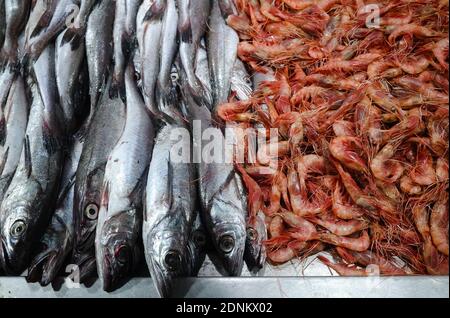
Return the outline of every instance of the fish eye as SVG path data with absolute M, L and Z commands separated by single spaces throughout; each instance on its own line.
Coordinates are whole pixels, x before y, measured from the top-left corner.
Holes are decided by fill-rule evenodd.
M 10 232 L 12 236 L 17 238 L 25 232 L 27 227 L 26 223 L 22 220 L 16 220 L 11 227 Z
M 128 261 L 129 257 L 129 251 L 128 247 L 123 245 L 124 246 L 120 246 L 118 250 L 116 251 L 115 255 L 118 262 L 123 265 L 124 264 Z
M 205 245 L 206 243 L 206 239 L 205 235 L 202 231 L 196 230 L 193 234 L 193 239 L 196 246 L 201 247 Z
M 250 85 L 252 84 L 252 82 L 250 78 L 251 77 L 245 77 L 244 79 L 247 84 Z
M 219 241 L 219 248 L 225 253 L 229 253 L 234 249 L 235 243 L 234 238 L 230 235 L 225 235 L 221 237 Z
M 179 76 L 177 72 L 172 72 L 170 75 L 172 82 L 177 82 L 179 78 Z
M 257 231 L 253 228 L 249 228 L 251 227 L 247 228 L 247 237 L 252 241 L 256 241 L 258 239 L 258 235 Z
M 164 263 L 166 268 L 170 271 L 178 271 L 181 267 L 181 262 L 182 262 L 180 253 L 174 250 L 171 250 L 167 252 L 164 258 Z
M 90 203 L 92 204 L 88 204 L 85 209 L 85 214 L 88 219 L 92 220 L 96 220 L 98 216 L 98 208 L 96 204 Z

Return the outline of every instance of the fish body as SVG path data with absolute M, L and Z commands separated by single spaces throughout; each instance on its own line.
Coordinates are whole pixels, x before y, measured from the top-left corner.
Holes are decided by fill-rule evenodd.
M 5 106 L 5 118 L 7 118 L 5 125 L 5 133 L 3 143 L 0 147 L 0 203 L 1 203 L 19 162 L 23 147 L 23 142 L 27 125 L 29 112 L 29 104 L 26 93 L 24 79 L 19 75 L 15 80 L 10 90 L 8 99 Z
M 108 77 L 109 67 L 111 63 L 113 50 L 112 41 L 113 26 L 114 20 L 115 4 L 113 0 L 102 0 L 99 4 L 94 7 L 90 15 L 87 23 L 85 44 L 86 46 L 86 54 L 89 76 L 89 85 L 90 105 L 91 109 L 88 121 L 89 123 L 97 105 L 102 92 L 105 90 L 106 82 Z
M 238 59 L 236 59 L 232 74 L 231 81 L 231 91 L 235 92 L 237 97 L 241 100 L 248 100 L 253 92 L 252 82 L 243 62 Z
M 142 195 L 145 187 L 146 175 L 152 152 L 154 134 L 152 121 L 147 111 L 134 79 L 134 70 L 130 65 L 126 71 L 125 78 L 127 106 L 126 113 L 126 120 L 123 132 L 120 138 L 110 154 L 105 170 L 104 182 L 101 206 L 99 214 L 95 243 L 96 247 L 97 269 L 105 291 L 112 291 L 121 286 L 132 273 L 139 262 L 139 257 L 142 252 L 140 243 L 142 222 Z
M 209 65 L 210 69 L 213 89 L 214 107 L 222 103 L 227 102 L 230 91 L 231 83 L 231 79 L 233 74 L 233 70 L 237 57 L 237 47 L 239 42 L 239 38 L 236 32 L 230 27 L 226 23 L 220 11 L 218 0 L 214 0 L 211 12 L 211 16 L 209 21 L 210 29 L 207 36 Z
M 85 42 L 83 38 L 76 36 L 71 39 L 70 42 L 63 43 L 63 39 L 68 30 L 68 28 L 57 37 L 55 57 L 56 59 L 55 72 L 60 104 L 63 113 L 63 117 L 65 125 L 65 129 L 70 133 L 74 132 L 77 126 L 76 109 L 82 105 L 77 105 L 77 94 L 79 94 L 83 87 L 83 83 L 80 82 L 84 64 L 83 63 L 85 59 Z
M 182 126 L 167 124 L 158 132 L 155 142 L 152 159 L 149 170 L 145 195 L 145 201 L 143 231 L 143 239 L 147 264 L 155 286 L 161 297 L 166 297 L 170 296 L 175 277 L 189 276 L 191 259 L 188 247 L 193 223 L 195 219 L 196 205 L 196 199 L 195 172 L 194 167 L 190 160 L 184 161 L 174 157 L 173 147 L 179 147 L 184 150 L 189 149 L 190 137 L 185 135 L 181 140 L 173 139 L 171 133 L 181 128 L 185 133 L 186 129 Z
M 207 29 L 207 24 L 211 9 L 210 0 L 200 0 L 194 1 L 190 0 L 188 8 L 189 10 L 189 17 L 195 17 L 195 19 L 189 18 L 189 20 L 185 19 L 181 10 L 180 17 L 185 33 L 191 34 L 191 37 L 181 35 L 182 40 L 181 41 L 179 50 L 182 66 L 187 78 L 187 86 L 190 91 L 190 95 L 193 97 L 197 104 L 205 105 L 211 107 L 213 102 L 211 92 L 206 89 L 198 78 L 195 73 L 195 65 L 197 50 L 200 44 L 201 40 L 205 34 Z
M 72 262 L 80 267 L 81 282 L 93 275 L 96 269 L 94 247 L 95 235 L 98 217 L 101 201 L 101 194 L 106 164 L 109 156 L 112 150 L 122 133 L 125 120 L 125 104 L 118 98 L 111 99 L 106 89 L 103 93 L 93 116 L 92 121 L 87 130 L 84 137 L 85 141 L 76 174 L 76 178 L 74 192 L 74 211 L 75 241 Z M 105 88 L 109 89 L 111 79 Z
M 65 261 L 72 251 L 74 240 L 73 211 L 74 190 L 75 176 L 83 144 L 81 140 L 73 138 L 69 152 L 65 159 L 64 167 L 61 178 L 56 206 L 55 210 L 49 225 L 45 233 L 40 240 L 40 247 L 39 251 L 29 266 L 27 281 L 31 282 L 35 282 L 39 281 L 43 286 L 50 284 L 56 277 L 61 269 Z
M 26 131 L 24 144 L 19 163 L 1 205 L 0 212 L 1 240 L 2 248 L 0 254 L 0 263 L 7 274 L 20 274 L 26 267 L 36 244 L 43 233 L 50 218 L 50 213 L 53 205 L 63 163 L 63 152 L 61 147 L 54 147 L 60 143 L 55 142 L 53 147 L 49 147 L 49 140 L 56 141 L 62 137 L 56 133 L 54 120 L 48 120 L 53 117 L 45 114 L 49 111 L 45 106 L 44 101 L 38 87 L 39 83 L 33 83 L 31 87 L 32 95 L 32 102 Z M 40 61 L 47 58 L 44 54 L 36 62 L 34 67 L 36 74 L 45 69 L 46 61 Z

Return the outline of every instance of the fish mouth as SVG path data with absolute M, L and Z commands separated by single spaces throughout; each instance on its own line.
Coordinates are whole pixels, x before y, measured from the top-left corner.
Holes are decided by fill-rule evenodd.
M 112 253 L 106 251 L 104 255 L 104 261 L 102 265 L 102 274 L 103 287 L 104 291 L 109 292 L 113 292 L 127 283 L 129 279 L 130 270 L 132 267 L 132 250 L 126 245 L 121 245 Z
M 15 275 L 19 275 L 21 274 L 21 270 L 22 264 L 20 261 L 15 261 L 8 251 L 7 245 L 2 237 L 1 241 L 0 264 L 3 268 L 5 274 L 14 276 Z
M 88 253 L 78 254 L 74 255 L 73 260 L 74 264 L 78 266 L 80 283 L 84 283 L 85 282 L 91 278 L 96 276 L 96 270 L 97 272 L 95 253 L 93 249 L 86 252 Z
M 164 269 L 158 262 L 154 261 L 149 261 L 149 269 L 153 283 L 158 293 L 161 298 L 167 298 L 171 296 L 174 284 L 173 280 L 175 275 L 171 274 Z
M 62 262 L 59 257 L 60 253 L 55 250 L 48 250 L 39 254 L 35 259 L 30 266 L 28 270 L 28 274 L 26 278 L 27 282 L 33 283 L 39 281 L 42 286 L 46 286 L 50 284 L 55 278 L 58 273 L 60 266 Z

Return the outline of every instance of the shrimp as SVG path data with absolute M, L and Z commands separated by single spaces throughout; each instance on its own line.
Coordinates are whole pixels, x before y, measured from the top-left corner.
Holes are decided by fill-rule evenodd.
M 263 165 L 268 165 L 271 161 L 272 159 L 281 157 L 285 155 L 289 152 L 289 142 L 287 141 L 281 141 L 279 142 L 273 142 L 265 143 L 258 148 L 257 155 L 258 161 Z
M 410 172 L 410 177 L 416 184 L 426 186 L 430 185 L 436 182 L 436 175 L 435 170 L 433 166 L 433 160 L 431 155 L 427 148 L 424 146 L 419 145 L 418 148 L 417 160 L 416 161 L 415 166 Z
M 448 147 L 449 125 L 449 121 L 448 117 L 441 118 L 443 119 L 437 118 L 432 118 L 428 121 L 427 125 L 427 129 L 430 136 L 431 142 L 431 147 L 435 153 L 441 156 L 448 152 Z M 447 117 L 448 115 L 448 108 L 447 110 Z
M 291 237 L 304 241 L 312 240 L 317 239 L 317 232 L 314 224 L 292 212 L 285 210 L 278 214 L 281 216 L 285 223 L 292 227 L 290 234 Z
M 282 0 L 282 3 L 286 4 L 286 5 L 295 10 L 302 10 L 316 3 L 316 1 L 312 0 Z
M 416 91 L 423 95 L 426 100 L 431 100 L 437 103 L 448 104 L 448 95 L 444 93 L 438 91 L 433 85 L 429 83 L 425 83 L 418 79 L 410 76 L 402 76 L 395 79 L 394 82 L 397 84 L 413 91 Z
M 306 86 L 295 92 L 291 98 L 291 104 L 294 105 L 298 105 L 298 104 L 307 102 L 309 100 L 313 100 L 318 97 L 323 96 L 325 96 L 325 94 L 328 90 L 325 88 L 319 86 L 313 85 L 309 85 L 311 86 Z
M 229 26 L 238 32 L 240 39 L 245 40 L 250 40 L 252 35 L 254 31 L 250 21 L 246 15 L 245 14 L 241 14 L 239 15 L 229 15 L 226 21 Z
M 430 236 L 430 229 L 428 220 L 429 218 L 428 212 L 425 205 L 421 204 L 422 203 L 418 203 L 413 206 L 412 211 L 413 220 L 416 227 L 418 231 L 421 235 L 424 240 L 427 240 Z
M 242 118 L 242 114 L 248 110 L 251 106 L 252 102 L 248 100 L 246 101 L 238 101 L 229 103 L 225 103 L 220 105 L 216 108 L 217 115 L 222 119 L 225 121 L 238 121 Z
M 360 208 L 352 205 L 348 203 L 344 203 L 344 197 L 340 182 L 336 182 L 335 188 L 333 192 L 332 199 L 332 211 L 336 217 L 341 219 L 348 220 L 358 218 L 364 215 L 364 211 Z
M 395 64 L 390 61 L 384 60 L 376 60 L 368 65 L 367 70 L 367 74 L 370 80 L 372 80 L 376 78 L 382 78 L 384 77 L 379 75 L 383 73 L 383 72 L 390 68 L 394 66 L 394 65 Z
M 436 58 L 441 66 L 447 71 L 449 67 L 447 62 L 446 61 L 448 57 L 449 53 L 449 38 L 447 37 L 448 38 L 444 38 L 437 42 L 432 50 L 433 53 Z
M 438 32 L 430 29 L 426 27 L 417 25 L 415 24 L 406 24 L 402 25 L 398 25 L 389 36 L 388 38 L 388 42 L 392 45 L 393 45 L 395 41 L 399 36 L 406 35 L 413 35 L 417 37 L 436 37 L 441 35 L 442 34 Z
M 359 138 L 350 136 L 340 136 L 331 140 L 329 145 L 329 149 L 334 158 L 338 160 L 347 167 L 360 172 L 367 173 L 368 169 L 367 169 L 365 161 L 360 154 L 363 153 L 363 147 L 361 143 Z
M 275 215 L 272 219 L 269 225 L 269 233 L 271 238 L 273 238 L 280 237 L 284 231 L 284 222 L 280 215 Z
M 448 200 L 440 200 L 435 203 L 433 207 L 432 211 L 430 215 L 430 232 L 433 244 L 435 245 L 439 252 L 448 256 L 449 254 L 449 247 L 448 228 L 449 224 L 448 213 Z
M 370 246 L 370 238 L 367 231 L 363 230 L 361 235 L 357 238 L 344 237 L 340 236 L 330 233 L 323 233 L 319 235 L 319 240 L 325 243 L 331 244 L 337 246 L 343 247 L 352 250 L 362 252 L 367 250 Z
M 308 178 L 308 174 L 313 173 L 324 174 L 326 170 L 324 158 L 318 155 L 311 154 L 307 155 L 301 156 L 297 159 L 297 167 L 296 167 L 301 187 L 304 188 L 306 187 L 306 181 Z
M 416 57 L 412 56 L 412 57 L 405 58 L 400 61 L 401 60 L 396 60 L 396 65 L 402 69 L 405 73 L 412 74 L 418 74 L 426 70 L 428 67 L 430 63 L 428 59 L 424 56 Z
M 234 165 L 240 173 L 245 185 L 248 192 L 247 199 L 248 202 L 249 218 L 253 218 L 257 216 L 258 213 L 262 210 L 263 202 L 262 190 L 258 183 L 248 175 L 244 168 L 239 164 Z
M 381 127 L 381 111 L 377 107 L 373 106 L 369 98 L 365 97 L 361 102 L 356 105 L 355 109 L 354 118 L 354 122 L 356 123 L 357 133 L 360 137 L 368 135 L 369 141 L 375 144 L 380 144 L 382 140 Z
M 321 226 L 329 231 L 334 234 L 340 236 L 347 236 L 360 231 L 368 228 L 369 224 L 366 220 L 350 220 L 348 221 L 336 219 L 337 218 L 327 215 L 321 215 L 323 216 L 307 218 L 312 222 Z
M 326 194 L 320 189 L 315 189 L 315 191 L 310 191 L 313 193 L 311 201 L 307 195 L 307 191 L 306 187 L 301 187 L 297 172 L 291 168 L 287 176 L 288 180 L 288 187 L 290 198 L 290 202 L 293 210 L 297 215 L 302 216 L 312 215 L 320 213 L 326 210 L 329 206 L 331 202 Z
M 411 178 L 408 174 L 406 174 L 402 176 L 400 180 L 400 187 L 401 191 L 410 195 L 417 195 L 421 193 L 422 191 L 422 189 L 420 185 L 415 184 Z
M 379 179 L 386 182 L 393 183 L 399 179 L 403 173 L 404 167 L 401 162 L 391 158 L 395 155 L 399 143 L 389 143 L 384 146 L 372 160 L 370 166 L 372 172 L 375 178 Z
M 400 192 L 397 187 L 395 183 L 390 183 L 377 179 L 375 181 L 376 186 L 390 199 L 395 202 L 400 202 L 400 201 L 402 197 Z
M 372 99 L 373 102 L 389 113 L 396 113 L 402 116 L 403 112 L 397 100 L 388 92 L 384 89 L 379 81 L 375 82 L 368 86 L 367 91 L 368 96 Z
M 279 248 L 272 251 L 269 251 L 267 254 L 268 259 L 272 262 L 276 264 L 280 264 L 285 263 L 296 257 L 296 252 L 293 248 L 286 246 L 288 247 Z
M 343 72 L 348 72 L 361 71 L 366 70 L 367 66 L 374 61 L 382 56 L 380 54 L 372 53 L 365 53 L 367 54 L 362 54 L 351 60 L 336 59 L 328 61 L 325 65 L 319 67 L 314 71 L 319 73 L 326 72 L 332 72 L 336 71 Z
M 298 146 L 302 140 L 303 142 L 304 133 L 303 120 L 301 114 L 297 112 L 290 112 L 282 114 L 278 117 L 274 124 L 275 128 L 281 125 L 281 124 L 285 125 L 289 125 L 289 135 L 290 143 L 294 146 Z
M 448 182 L 449 178 L 449 166 L 447 161 L 443 158 L 438 158 L 436 162 L 436 177 L 439 182 Z
M 321 255 L 317 256 L 317 257 L 321 262 L 335 271 L 341 276 L 368 276 L 368 272 L 364 269 L 358 268 L 355 266 L 349 266 L 343 263 L 334 263 L 327 258 Z
M 337 137 L 342 137 L 347 136 L 354 137 L 355 135 L 355 126 L 353 122 L 342 120 L 337 120 L 333 125 L 333 131 Z
M 433 244 L 431 238 L 427 237 L 424 243 L 422 252 L 424 260 L 428 273 L 432 275 L 448 275 L 449 270 L 448 257 L 443 257 L 443 255 L 439 254 L 438 251 Z
M 405 271 L 397 266 L 392 262 L 388 260 L 381 256 L 379 256 L 374 253 L 370 251 L 360 252 L 351 251 L 341 247 L 336 247 L 337 254 L 348 263 L 359 264 L 363 266 L 376 265 L 379 269 L 381 274 L 394 275 L 405 275 L 406 273 Z

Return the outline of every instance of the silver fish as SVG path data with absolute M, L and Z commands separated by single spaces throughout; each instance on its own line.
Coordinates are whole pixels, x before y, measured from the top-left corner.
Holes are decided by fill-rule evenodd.
M 55 210 L 50 223 L 45 233 L 41 239 L 39 251 L 29 266 L 27 280 L 29 282 L 40 282 L 43 287 L 51 283 L 59 272 L 64 262 L 72 251 L 74 240 L 73 211 L 74 188 L 75 176 L 83 144 L 81 140 L 74 138 L 69 151 L 69 155 L 66 157 L 60 183 L 58 196 Z
M 80 5 L 78 13 L 71 24 L 64 33 L 64 37 L 60 41 L 64 44 L 71 41 L 75 37 L 81 37 L 85 32 L 87 25 L 88 18 L 92 11 L 94 6 L 100 1 L 98 0 L 80 0 Z
M 189 8 L 191 0 L 177 0 L 177 6 L 179 13 L 178 27 L 178 31 L 180 35 L 181 40 L 184 42 L 191 43 L 192 41 L 192 33 Z
M 6 132 L 6 120 L 4 112 L 4 106 L 7 100 L 9 93 L 11 87 L 14 80 L 16 74 L 11 68 L 7 67 L 2 72 L 0 69 L 0 127 L 0 145 L 4 140 Z
M 28 17 L 31 1 L 17 0 L 4 0 L 5 12 L 5 18 L 6 26 L 3 46 L 1 55 L 12 64 L 14 64 L 17 62 L 18 46 L 18 42 L 19 36 L 25 26 L 26 20 Z
M 195 17 L 195 19 L 190 19 L 189 24 L 185 27 L 187 32 L 192 34 L 191 41 L 183 40 L 183 35 L 181 35 L 182 41 L 181 41 L 179 50 L 182 66 L 187 77 L 187 86 L 190 91 L 190 95 L 193 97 L 197 104 L 205 105 L 211 107 L 213 101 L 212 99 L 211 92 L 206 89 L 196 75 L 194 66 L 196 58 L 196 54 L 201 40 L 205 33 L 207 28 L 207 24 L 210 13 L 210 0 L 197 0 L 195 1 L 190 1 L 189 6 L 189 17 Z
M 50 216 L 51 207 L 54 201 L 63 162 L 63 152 L 61 147 L 55 147 L 59 142 L 53 143 L 54 147 L 48 147 L 48 139 L 57 141 L 63 136 L 55 135 L 55 122 L 47 120 L 53 117 L 44 114 L 50 110 L 46 108 L 37 85 L 32 83 L 31 88 L 33 98 L 26 133 L 23 149 L 19 163 L 1 205 L 0 212 L 1 240 L 2 248 L 0 254 L 0 262 L 7 274 L 20 274 L 26 267 L 34 247 L 43 233 Z M 47 54 L 43 54 L 36 62 L 34 66 L 35 72 L 39 73 L 43 70 L 42 66 L 48 64 L 45 60 L 41 62 L 41 58 L 45 59 Z
M 245 219 L 247 214 L 245 204 L 246 200 L 241 189 L 243 188 L 242 181 L 232 165 L 224 162 L 206 162 L 204 158 L 197 158 L 200 162 L 197 167 L 202 218 L 203 222 L 211 237 L 215 248 L 218 253 L 225 271 L 232 276 L 236 276 L 240 275 L 243 265 L 243 259 L 246 237 L 246 224 Z M 196 104 L 189 94 L 185 89 L 184 96 L 184 101 L 188 110 L 190 120 L 193 127 L 200 131 L 193 132 L 194 138 L 194 144 L 201 144 L 203 149 L 206 143 L 204 140 L 196 140 L 195 136 L 200 135 L 207 129 L 216 136 L 223 136 L 222 131 L 214 126 L 210 112 L 206 106 L 200 106 Z M 186 83 L 187 79 L 182 72 L 182 86 Z M 195 128 L 194 120 L 201 123 L 200 128 Z M 221 154 L 224 154 L 225 150 L 223 148 Z
M 32 38 L 36 36 L 43 30 L 47 27 L 51 19 L 55 9 L 56 9 L 57 1 L 53 0 L 37 0 L 31 10 L 27 23 L 25 27 L 24 35 L 25 39 L 25 47 L 28 48 L 31 43 Z
M 222 15 L 219 7 L 218 0 L 213 0 L 213 5 L 210 19 L 209 20 L 210 29 L 207 36 L 209 65 L 211 74 L 214 102 L 214 108 L 221 103 L 227 102 L 230 91 L 232 74 L 234 65 L 237 58 L 237 47 L 239 42 L 239 38 L 236 32 L 230 27 L 226 23 Z
M 235 92 L 237 97 L 241 100 L 248 100 L 253 92 L 252 83 L 250 76 L 247 71 L 242 61 L 236 58 L 235 64 L 233 70 L 231 81 L 231 91 Z
M 113 291 L 122 285 L 134 270 L 139 261 L 139 257 L 142 252 L 138 243 L 141 237 L 142 215 L 142 196 L 145 185 L 146 172 L 151 158 L 154 134 L 152 121 L 136 85 L 134 77 L 134 70 L 130 63 L 125 74 L 126 95 L 127 103 L 125 127 L 119 140 L 109 156 L 105 171 L 103 191 L 95 242 L 98 273 L 105 291 Z
M 71 25 L 71 17 L 75 18 L 77 10 L 79 10 L 79 0 L 60 0 L 56 2 L 56 7 L 47 13 L 51 14 L 51 18 L 43 30 L 35 29 L 31 36 L 31 38 L 26 49 L 25 55 L 26 54 L 24 63 L 27 63 L 30 59 L 33 60 L 37 59 L 48 44 L 50 42 L 66 27 Z
M 159 112 L 155 97 L 155 89 L 160 67 L 161 32 L 163 24 L 162 20 L 165 6 L 165 1 L 157 0 L 152 3 L 142 21 L 143 26 L 139 46 L 139 50 L 141 58 L 141 69 L 142 87 L 144 99 L 146 105 L 153 115 L 159 116 Z M 145 2 L 142 6 L 146 5 Z
M 136 23 L 136 17 L 140 1 L 134 0 L 115 0 L 115 16 L 113 30 L 114 67 L 113 72 L 113 81 L 111 87 L 111 91 L 112 97 L 120 96 L 124 100 L 125 96 L 124 74 L 127 60 L 131 54 L 134 38 L 134 33 L 128 33 L 133 32 L 134 28 L 133 23 Z
M 84 144 L 76 175 L 74 202 L 74 211 L 75 242 L 72 262 L 80 267 L 80 279 L 83 281 L 93 275 L 96 269 L 94 250 L 94 244 L 96 227 L 101 201 L 101 194 L 105 169 L 108 157 L 123 131 L 125 119 L 125 105 L 119 98 L 111 99 L 107 91 L 105 91 L 100 99 L 99 104 L 93 116 L 91 124 L 86 131 Z M 105 89 L 109 89 L 111 80 L 110 79 Z
M 188 275 L 191 261 L 188 245 L 195 214 L 196 204 L 195 200 L 196 196 L 195 175 L 194 166 L 189 161 L 185 162 L 180 158 L 173 158 L 173 147 L 179 147 L 183 149 L 189 149 L 190 137 L 186 136 L 180 140 L 171 137 L 172 131 L 179 129 L 186 131 L 183 126 L 169 125 L 164 126 L 157 135 L 148 175 L 145 196 L 143 232 L 143 239 L 147 264 L 154 284 L 160 296 L 165 297 L 170 296 L 175 278 Z
M 105 90 L 106 80 L 108 77 L 109 68 L 112 58 L 112 36 L 115 8 L 115 4 L 113 0 L 102 0 L 92 11 L 87 22 L 86 37 L 86 53 L 89 75 L 90 107 L 91 107 L 89 119 L 86 121 L 88 126 L 94 113 L 102 92 Z
M 70 42 L 63 43 L 64 36 L 70 30 L 67 29 L 57 37 L 55 57 L 56 61 L 55 66 L 56 80 L 59 96 L 60 105 L 62 109 L 66 132 L 73 133 L 77 126 L 76 113 L 77 107 L 79 107 L 76 102 L 76 96 L 82 89 L 83 85 L 80 81 L 83 70 L 85 54 L 85 42 L 83 37 L 77 35 L 71 38 Z
M 23 142 L 27 125 L 29 110 L 29 105 L 26 94 L 25 84 L 21 76 L 18 76 L 14 82 L 10 90 L 8 99 L 5 106 L 5 116 L 7 119 L 4 139 L 3 144 L 0 148 L 0 203 L 1 203 L 16 169 L 20 158 L 23 147 Z
M 212 90 L 211 81 L 211 75 L 209 70 L 208 53 L 206 49 L 205 41 L 202 39 L 200 46 L 197 51 L 195 65 L 196 75 L 198 78 L 206 88 L 210 91 Z
M 161 39 L 161 49 L 160 56 L 161 54 L 160 68 L 157 85 L 160 98 L 166 103 L 172 103 L 174 98 L 171 81 L 171 69 L 179 46 L 177 42 L 177 27 L 178 15 L 175 3 L 175 0 L 167 0 L 167 6 L 164 14 Z

